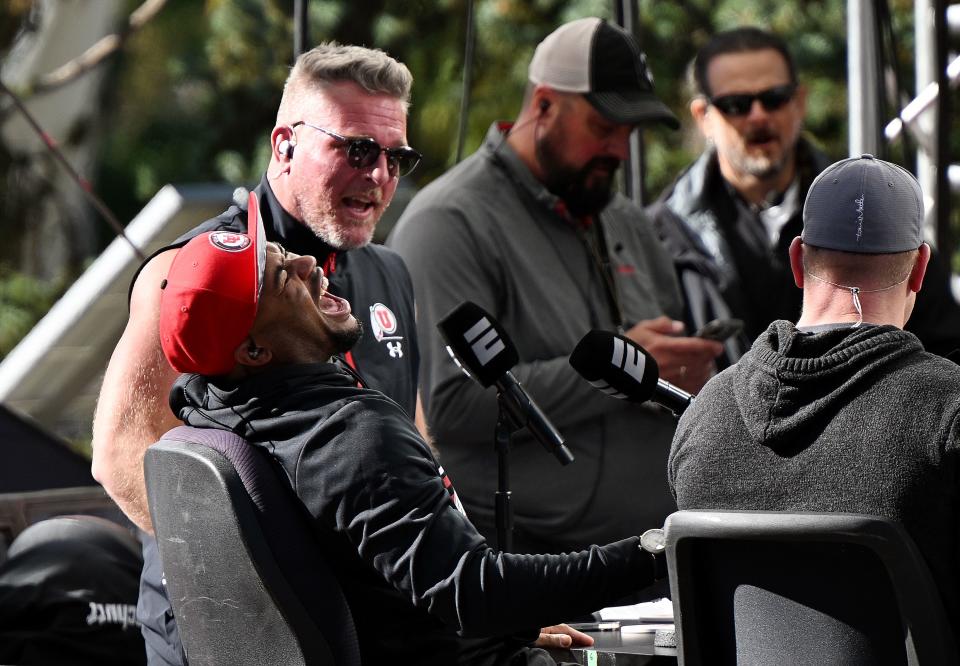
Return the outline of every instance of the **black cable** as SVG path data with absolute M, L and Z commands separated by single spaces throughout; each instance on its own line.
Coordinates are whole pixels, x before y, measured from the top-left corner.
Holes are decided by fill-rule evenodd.
M 475 45 L 474 6 L 474 0 L 467 0 L 467 18 L 465 40 L 465 52 L 464 59 L 461 104 L 458 123 L 458 135 L 455 162 L 459 163 L 462 157 L 467 133 L 467 123 L 471 98 L 472 78 Z
M 77 172 L 65 157 L 53 138 L 45 132 L 38 122 L 30 113 L 20 98 L 0 79 L 0 90 L 8 95 L 29 124 L 58 162 L 67 170 L 73 181 L 81 190 L 110 225 L 118 236 L 124 239 L 142 261 L 146 260 L 146 255 L 126 236 L 123 226 L 109 208 L 95 193 L 90 182 Z

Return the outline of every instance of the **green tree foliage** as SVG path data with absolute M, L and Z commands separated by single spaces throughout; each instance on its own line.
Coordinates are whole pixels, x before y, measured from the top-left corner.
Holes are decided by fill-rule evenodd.
M 163 184 L 219 180 L 255 184 L 269 158 L 268 138 L 292 55 L 292 3 L 286 0 L 170 0 L 161 12 L 135 35 L 112 62 L 100 109 L 107 118 L 95 188 L 123 220 L 130 220 Z M 802 80 L 809 88 L 808 132 L 834 158 L 847 154 L 845 2 L 841 0 L 638 0 L 640 19 L 638 31 L 661 96 L 685 123 L 680 133 L 654 127 L 645 131 L 647 192 L 655 196 L 703 147 L 689 118 L 686 73 L 691 57 L 713 32 L 749 23 L 770 29 L 786 37 L 798 58 Z M 455 158 L 464 66 L 468 0 L 311 0 L 309 4 L 310 41 L 334 40 L 380 47 L 408 64 L 415 77 L 408 138 L 426 157 L 412 181 L 419 188 L 448 168 Z M 612 17 L 614 3 L 607 0 L 475 0 L 476 38 L 466 152 L 475 150 L 492 120 L 512 119 L 519 109 L 529 61 L 536 43 L 563 21 L 589 15 Z M 891 0 L 904 90 L 912 91 L 912 2 Z M 26 0 L 7 3 L 5 19 L 25 20 Z M 105 246 L 113 234 L 104 224 L 99 233 Z M 130 10 L 140 2 L 129 0 Z
M 0 358 L 1 360 L 32 327 L 36 321 L 46 313 L 66 287 L 62 282 L 44 282 L 19 272 L 13 271 L 0 265 L 0 331 Z
M 164 182 L 218 179 L 254 182 L 268 159 L 267 138 L 291 56 L 293 23 L 289 3 L 276 0 L 172 0 L 159 17 L 134 38 L 122 57 L 106 108 L 116 117 L 105 144 L 99 186 L 129 219 Z M 648 191 L 655 194 L 702 148 L 686 109 L 691 95 L 685 81 L 690 58 L 714 31 L 746 24 L 759 25 L 785 35 L 797 55 L 803 80 L 810 92 L 808 131 L 833 157 L 847 152 L 845 4 L 843 0 L 721 0 L 639 0 L 640 25 L 638 31 L 656 80 L 657 91 L 686 123 L 681 133 L 655 128 L 646 131 Z M 467 0 L 411 0 L 407 2 L 315 0 L 309 3 L 311 42 L 331 39 L 380 47 L 407 63 L 416 76 L 409 132 L 411 142 L 425 154 L 424 164 L 413 177 L 421 186 L 449 167 L 455 156 L 462 87 Z M 466 152 L 476 149 L 491 121 L 514 118 L 521 100 L 527 65 L 537 42 L 561 22 L 586 15 L 612 16 L 613 3 L 603 0 L 476 0 L 475 7 L 476 44 Z M 912 89 L 912 4 L 904 0 L 892 2 L 905 88 Z

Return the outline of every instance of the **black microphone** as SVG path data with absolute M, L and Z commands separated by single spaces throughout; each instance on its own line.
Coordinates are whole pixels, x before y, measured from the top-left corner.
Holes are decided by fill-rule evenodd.
M 485 387 L 495 385 L 514 423 L 519 427 L 526 427 L 537 440 L 564 465 L 573 461 L 574 457 L 565 444 L 562 436 L 523 388 L 510 370 L 519 360 L 518 352 L 505 332 L 496 320 L 477 305 L 468 301 L 457 307 L 438 322 L 437 326 L 447 346 L 447 351 L 462 370 Z
M 659 370 L 655 359 L 643 348 L 625 336 L 602 330 L 592 330 L 583 337 L 570 356 L 569 362 L 577 372 L 594 386 L 605 393 L 617 398 L 640 403 L 651 400 L 665 407 L 679 417 L 693 401 L 695 396 L 669 383 L 659 379 Z

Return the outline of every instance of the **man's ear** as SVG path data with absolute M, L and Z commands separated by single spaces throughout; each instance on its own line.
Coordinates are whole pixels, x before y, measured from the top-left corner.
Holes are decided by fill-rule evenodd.
M 271 131 L 271 138 L 272 158 L 281 164 L 289 162 L 293 154 L 293 149 L 296 144 L 296 139 L 290 126 L 284 125 L 278 125 Z
M 706 116 L 709 105 L 708 101 L 702 96 L 698 96 L 690 102 L 689 109 L 691 114 L 702 134 L 706 138 L 710 138 L 710 135 L 705 124 L 706 120 Z
M 804 283 L 803 246 L 802 239 L 798 236 L 793 239 L 789 248 L 789 254 L 791 269 L 796 287 L 803 289 Z
M 908 281 L 909 288 L 914 292 L 919 292 L 922 286 L 922 284 L 931 255 L 931 247 L 925 242 L 919 247 L 917 260 L 910 274 Z
M 556 91 L 552 88 L 544 84 L 537 84 L 533 89 L 530 102 L 533 114 L 541 121 L 548 118 L 556 113 L 558 98 Z
M 272 360 L 272 353 L 270 349 L 256 346 L 248 339 L 238 345 L 234 352 L 234 358 L 237 364 L 254 367 L 266 365 Z

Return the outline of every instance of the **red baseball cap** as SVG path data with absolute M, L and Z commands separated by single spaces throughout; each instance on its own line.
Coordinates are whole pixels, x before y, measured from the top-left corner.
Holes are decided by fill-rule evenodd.
M 235 366 L 234 352 L 247 336 L 253 326 L 262 287 L 266 256 L 266 244 L 264 230 L 255 193 L 250 192 L 248 202 L 247 234 L 225 231 L 206 232 L 193 238 L 178 251 L 162 284 L 160 312 L 160 338 L 164 356 L 177 372 L 219 376 L 228 372 Z

